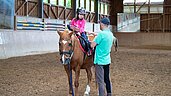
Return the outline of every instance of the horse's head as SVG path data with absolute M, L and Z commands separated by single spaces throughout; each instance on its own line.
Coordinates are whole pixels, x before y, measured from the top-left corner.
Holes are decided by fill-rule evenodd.
M 59 42 L 59 51 L 61 56 L 61 60 L 62 64 L 69 64 L 73 53 L 73 46 L 72 37 L 71 37 L 73 33 L 74 32 L 70 32 L 67 30 L 63 30 L 65 31 L 59 31 L 61 32 L 57 31 L 57 33 L 58 33 L 60 37 Z

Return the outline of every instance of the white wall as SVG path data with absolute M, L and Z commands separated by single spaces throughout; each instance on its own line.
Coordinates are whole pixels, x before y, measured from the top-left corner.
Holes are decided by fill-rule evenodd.
M 59 38 L 58 34 L 54 31 L 22 31 L 4 30 L 0 30 L 0 59 L 12 57 L 18 56 L 22 56 L 34 54 L 40 54 L 44 53 L 57 52 L 58 50 L 58 40 Z

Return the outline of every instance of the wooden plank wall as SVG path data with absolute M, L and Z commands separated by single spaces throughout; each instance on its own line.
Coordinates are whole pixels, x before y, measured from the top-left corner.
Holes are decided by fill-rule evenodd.
M 43 17 L 45 18 L 54 19 L 71 20 L 74 16 L 73 15 L 73 10 L 72 6 L 71 8 L 68 8 L 64 6 L 55 5 L 47 3 L 44 3 L 43 7 L 44 7 L 43 13 Z M 38 1 L 40 0 L 15 0 L 15 14 L 19 16 L 26 16 L 35 17 L 39 17 L 38 14 L 39 13 L 38 6 Z M 95 22 L 95 13 L 93 12 L 87 12 L 87 15 L 86 13 L 85 19 L 89 22 Z M 109 1 L 104 1 L 107 2 L 109 3 L 111 1 L 107 0 Z
M 171 14 L 150 14 L 148 19 L 148 14 L 141 14 L 140 17 L 141 22 L 140 23 L 140 28 L 141 32 L 148 32 L 148 29 L 149 29 L 149 32 L 171 32 Z M 148 28 L 148 24 L 149 24 L 149 28 Z
M 148 29 L 149 29 L 150 32 L 154 32 L 153 31 L 157 32 L 161 32 L 163 28 L 163 18 L 162 14 L 150 14 L 148 18 L 148 14 L 141 14 L 140 17 L 141 22 L 140 23 L 140 27 L 141 31 L 146 32 L 148 32 Z M 150 27 L 148 28 L 148 27 L 148 23 Z
M 141 19 L 140 26 L 140 30 L 143 32 L 171 32 L 171 0 L 166 0 L 164 1 L 163 10 L 164 10 L 163 13 L 155 13 L 157 14 L 151 13 L 150 13 L 148 18 L 148 14 L 141 14 L 140 17 L 141 18 L 140 21 Z M 149 28 L 148 26 L 149 24 Z
M 15 14 L 21 16 L 27 16 L 38 17 L 38 0 L 26 0 L 28 1 L 24 0 L 15 0 Z

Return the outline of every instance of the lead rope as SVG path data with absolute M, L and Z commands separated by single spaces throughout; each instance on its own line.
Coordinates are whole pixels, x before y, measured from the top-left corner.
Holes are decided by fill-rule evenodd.
M 72 71 L 70 62 L 69 63 L 68 68 L 70 73 L 69 82 L 72 93 L 72 96 L 74 96 L 74 91 L 72 83 Z M 73 51 L 70 58 L 70 60 L 71 62 L 72 55 L 73 57 Z

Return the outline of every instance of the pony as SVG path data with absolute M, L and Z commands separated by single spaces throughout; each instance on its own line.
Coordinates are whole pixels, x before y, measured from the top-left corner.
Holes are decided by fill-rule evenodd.
M 86 71 L 88 80 L 85 92 L 84 94 L 87 95 L 89 95 L 90 91 L 90 84 L 92 77 L 92 73 L 91 68 L 93 65 L 93 55 L 89 56 L 89 57 L 85 55 L 85 54 L 80 47 L 81 46 L 78 38 L 74 33 L 72 30 L 71 32 L 68 30 L 64 30 L 63 32 L 59 31 L 56 32 L 60 35 L 59 44 L 59 50 L 61 57 L 61 61 L 64 66 L 64 68 L 66 72 L 68 77 L 69 87 L 69 94 L 73 94 L 72 81 L 70 77 L 72 77 L 72 69 L 75 73 L 75 79 L 74 83 L 75 87 L 75 96 L 79 96 L 78 90 L 79 84 L 80 69 L 85 69 Z M 92 37 L 91 38 L 92 40 Z

